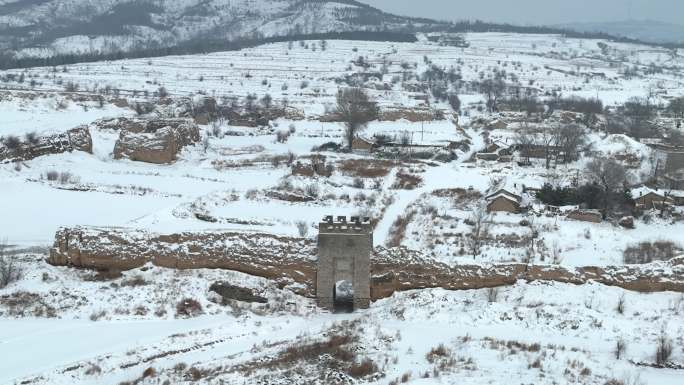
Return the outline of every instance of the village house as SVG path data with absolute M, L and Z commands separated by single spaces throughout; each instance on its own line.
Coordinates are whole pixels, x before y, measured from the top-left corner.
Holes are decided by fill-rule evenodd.
M 655 190 L 644 186 L 631 190 L 632 197 L 634 200 L 637 208 L 644 210 L 653 209 L 661 209 L 663 204 L 667 206 L 674 205 L 675 202 L 673 198 L 667 193 L 662 190 Z
M 502 212 L 517 213 L 521 211 L 522 199 L 522 186 L 515 184 L 502 184 L 490 194 L 486 196 L 487 206 L 487 212 Z
M 477 159 L 488 161 L 511 162 L 513 159 L 512 152 L 509 146 L 501 141 L 495 141 L 486 146 L 486 147 L 483 151 L 476 154 Z
M 376 145 L 374 141 L 366 138 L 359 137 L 355 137 L 352 141 L 352 152 L 357 153 L 363 154 L 367 154 L 371 153 Z

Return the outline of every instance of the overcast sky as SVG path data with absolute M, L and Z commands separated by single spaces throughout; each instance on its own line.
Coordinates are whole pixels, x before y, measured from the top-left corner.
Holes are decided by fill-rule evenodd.
M 631 19 L 664 21 L 684 25 L 684 0 L 359 0 L 391 13 L 449 20 L 479 19 L 487 21 L 506 22 L 521 24 L 547 25 L 574 22 L 620 21 Z

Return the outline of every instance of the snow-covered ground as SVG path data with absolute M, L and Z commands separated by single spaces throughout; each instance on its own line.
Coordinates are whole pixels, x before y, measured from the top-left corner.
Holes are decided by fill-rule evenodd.
M 422 40 L 416 43 L 396 43 L 349 41 L 328 41 L 323 52 L 319 41 L 308 41 L 301 44 L 276 43 L 233 52 L 222 52 L 203 55 L 176 56 L 69 65 L 54 72 L 52 67 L 5 71 L 0 74 L 14 74 L 16 80 L 23 71 L 25 82 L 9 81 L 1 86 L 12 89 L 28 89 L 30 79 L 35 81 L 34 89 L 63 91 L 66 84 L 77 84 L 82 91 L 105 90 L 139 98 L 152 94 L 162 87 L 172 94 L 181 96 L 199 92 L 209 95 L 243 97 L 251 93 L 260 97 L 267 93 L 277 101 L 287 100 L 290 105 L 302 108 L 309 114 L 320 114 L 333 105 L 338 84 L 334 81 L 364 69 L 354 63 L 360 56 L 371 66 L 368 71 L 381 74 L 379 79 L 371 79 L 371 83 L 382 87 L 372 93 L 385 105 L 405 108 L 421 104 L 419 92 L 406 90 L 401 81 L 404 74 L 421 74 L 433 65 L 453 70 L 466 82 L 476 81 L 497 71 L 504 71 L 510 82 L 535 89 L 543 95 L 554 92 L 567 96 L 599 97 L 607 105 L 622 103 L 631 97 L 652 95 L 658 103 L 670 96 L 684 95 L 684 84 L 680 71 L 684 64 L 684 57 L 672 54 L 671 50 L 597 40 L 569 39 L 556 35 L 527 35 L 504 33 L 473 33 L 464 35 L 470 46 L 466 48 L 441 46 Z M 649 75 L 642 74 L 652 65 L 663 68 L 663 72 Z M 637 67 L 641 74 L 627 79 L 622 74 Z M 476 96 L 474 92 L 462 91 L 465 97 Z M 604 53 L 598 43 L 606 43 L 608 48 Z
M 355 359 L 369 358 L 374 361 L 385 378 L 363 378 L 351 383 L 386 383 L 410 372 L 411 383 L 424 384 L 457 382 L 472 384 L 501 383 L 501 378 L 517 378 L 523 383 L 564 384 L 568 383 L 604 384 L 611 380 L 640 379 L 641 384 L 676 385 L 681 383 L 681 370 L 659 369 L 635 365 L 653 363 L 658 339 L 663 334 L 674 343 L 673 362 L 684 360 L 684 321 L 684 297 L 677 293 L 638 294 L 596 284 L 578 286 L 554 283 L 521 283 L 495 291 L 481 290 L 451 292 L 437 289 L 402 293 L 374 303 L 370 309 L 352 314 L 332 314 L 316 309 L 312 302 L 281 290 L 264 280 L 237 273 L 202 270 L 184 272 L 148 267 L 128 272 L 122 278 L 101 282 L 90 279 L 92 273 L 47 266 L 29 257 L 21 264 L 29 272 L 23 281 L 0 295 L 0 347 L 5 354 L 0 362 L 0 383 L 28 380 L 35 384 L 84 384 L 117 383 L 139 379 L 146 369 L 153 367 L 155 375 L 141 383 L 192 383 L 191 368 L 200 369 L 207 383 L 262 383 L 268 376 L 266 363 L 287 348 L 327 338 L 346 321 L 345 331 L 357 336 Z M 218 280 L 253 288 L 270 299 L 270 304 L 244 304 L 220 305 L 207 287 Z M 270 383 L 315 380 L 324 369 L 315 361 L 302 358 L 300 362 L 286 363 L 270 372 Z M 200 301 L 204 314 L 191 319 L 175 316 L 175 304 L 186 297 Z M 8 314 L 7 297 L 31 292 L 43 301 L 32 299 L 14 306 L 15 314 Z M 30 314 L 42 306 L 52 308 L 52 318 L 33 318 Z M 446 354 L 429 363 L 426 353 L 443 344 Z M 619 361 L 613 352 L 619 339 L 627 345 Z M 252 362 L 258 365 L 246 374 L 237 367 Z M 289 365 L 297 368 L 289 378 L 284 374 Z M 16 316 L 20 308 L 29 314 Z M 623 302 L 622 314 L 616 309 Z

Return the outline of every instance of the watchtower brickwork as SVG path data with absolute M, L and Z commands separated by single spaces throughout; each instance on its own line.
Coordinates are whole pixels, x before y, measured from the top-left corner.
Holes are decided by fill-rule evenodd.
M 335 220 L 332 216 L 328 216 L 319 224 L 318 247 L 318 264 L 316 282 L 316 295 L 319 306 L 329 309 L 335 309 L 335 292 L 336 282 L 347 281 L 353 285 L 353 308 L 369 308 L 371 299 L 371 288 L 370 259 L 373 248 L 373 241 L 372 226 L 368 218 L 351 217 L 349 221 L 343 215 Z

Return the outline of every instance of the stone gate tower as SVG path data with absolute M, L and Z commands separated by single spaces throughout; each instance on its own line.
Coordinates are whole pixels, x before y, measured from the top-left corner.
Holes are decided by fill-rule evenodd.
M 332 310 L 335 306 L 335 289 L 337 282 L 346 281 L 353 285 L 353 308 L 368 308 L 370 304 L 370 257 L 373 246 L 373 239 L 372 228 L 369 218 L 351 217 L 349 223 L 343 215 L 335 220 L 332 216 L 328 216 L 319 224 L 318 247 L 318 264 L 316 288 L 316 293 L 319 306 Z

